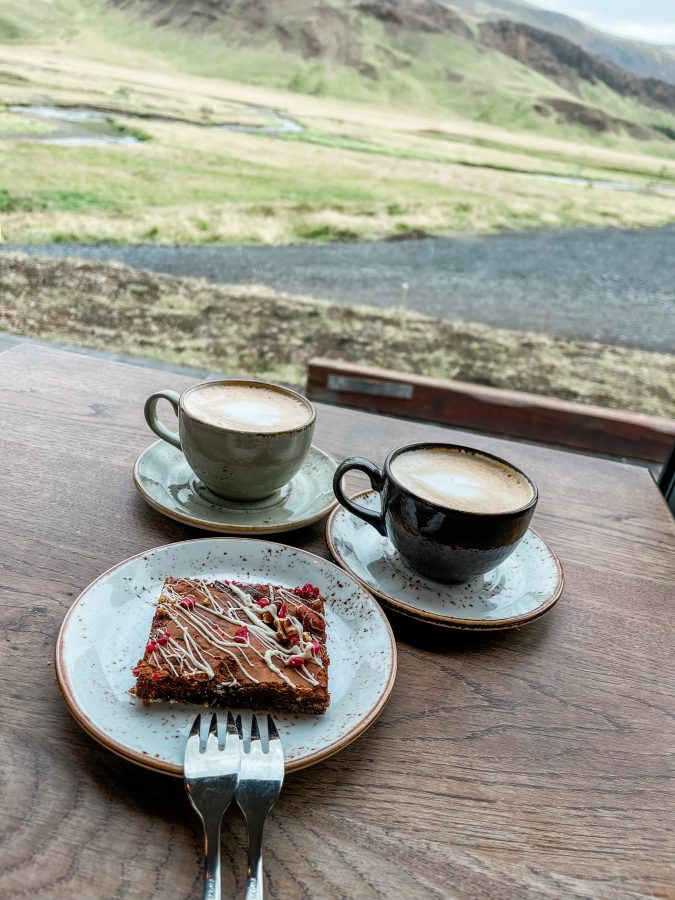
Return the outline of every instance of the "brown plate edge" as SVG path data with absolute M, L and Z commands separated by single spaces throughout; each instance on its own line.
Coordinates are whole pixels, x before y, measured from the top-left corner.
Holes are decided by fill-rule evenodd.
M 205 540 L 220 540 L 224 538 L 207 538 L 167 543 L 142 551 L 114 565 L 90 582 L 80 593 L 68 609 L 57 635 L 54 658 L 58 686 L 64 701 L 72 716 L 89 736 L 93 738 L 101 745 L 127 761 L 151 770 L 176 777 L 183 777 L 183 768 L 130 750 L 94 725 L 80 709 L 72 696 L 65 663 L 63 659 L 63 642 L 68 623 L 84 595 L 96 584 L 115 570 L 129 562 L 160 548 L 177 544 L 201 542 Z M 299 760 L 286 764 L 285 771 L 289 773 L 303 769 L 329 758 L 348 746 L 365 732 L 377 719 L 386 705 L 394 685 L 398 666 L 396 641 L 389 621 L 370 591 L 348 572 L 347 573 L 372 601 L 375 609 L 379 615 L 388 635 L 391 649 L 391 663 L 388 677 L 377 703 L 344 737 Z M 342 573 L 346 572 L 343 568 L 310 552 L 289 545 L 275 544 L 275 547 L 282 547 L 311 556 L 337 568 Z M 269 543 L 263 540 L 256 543 Z
M 337 506 L 330 514 L 325 526 L 325 538 L 328 549 L 336 563 L 365 589 L 390 609 L 416 621 L 441 627 L 459 630 L 484 631 L 506 630 L 530 623 L 550 611 L 559 599 L 564 588 L 565 577 L 560 559 L 540 534 L 533 528 L 528 529 L 544 544 L 550 554 L 558 573 L 558 582 L 550 597 L 534 610 L 520 616 L 494 620 L 459 619 L 451 617 L 439 617 L 411 606 L 378 590 L 361 579 L 343 562 L 335 547 L 331 538 L 331 526 L 341 507 Z M 354 494 L 350 499 L 355 500 L 373 492 L 371 488 Z

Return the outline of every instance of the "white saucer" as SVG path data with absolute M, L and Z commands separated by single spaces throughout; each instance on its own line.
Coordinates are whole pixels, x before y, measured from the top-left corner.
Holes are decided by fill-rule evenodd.
M 333 563 L 291 546 L 247 538 L 205 538 L 157 547 L 119 563 L 90 584 L 72 605 L 62 625 L 56 645 L 56 671 L 62 694 L 73 716 L 90 735 L 118 755 L 146 767 L 172 775 L 182 775 L 185 740 L 199 707 L 182 703 L 157 702 L 146 705 L 128 693 L 135 680 L 131 669 L 142 655 L 165 576 L 213 579 L 236 579 L 294 587 L 309 582 L 319 587 L 326 598 L 325 614 L 330 661 L 329 674 L 330 705 L 324 715 L 273 713 L 282 740 L 287 771 L 303 768 L 333 755 L 359 736 L 378 717 L 393 687 L 396 671 L 396 644 L 386 617 L 371 595 Z
M 531 621 L 546 613 L 557 601 L 563 589 L 563 572 L 558 558 L 537 533 L 530 528 L 516 549 L 504 562 L 490 572 L 464 583 L 445 584 L 425 579 L 410 569 L 401 559 L 389 540 L 363 521 L 340 506 L 331 514 L 326 526 L 326 540 L 331 553 L 337 562 L 385 605 L 405 615 L 426 623 L 446 627 L 479 630 L 493 630 L 515 627 Z M 357 502 L 370 510 L 379 510 L 379 495 L 371 490 L 356 495 Z
M 294 530 L 313 523 L 325 516 L 337 503 L 331 484 L 337 464 L 328 454 L 312 445 L 300 470 L 290 482 L 270 497 L 257 501 L 245 503 L 224 500 L 211 492 L 197 479 L 181 451 L 161 439 L 142 452 L 136 461 L 133 472 L 135 485 L 146 501 L 155 509 L 171 518 L 195 527 L 220 533 L 260 535 Z

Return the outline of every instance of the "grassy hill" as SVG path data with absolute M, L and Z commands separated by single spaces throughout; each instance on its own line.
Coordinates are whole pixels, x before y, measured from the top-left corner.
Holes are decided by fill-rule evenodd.
M 643 140 L 659 141 L 659 128 L 675 127 L 675 86 L 650 78 L 642 78 L 588 53 L 569 41 L 541 29 L 511 22 L 479 23 L 434 0 L 333 0 L 319 4 L 306 0 L 250 3 L 246 0 L 105 0 L 101 31 L 115 42 L 184 59 L 190 71 L 307 94 L 453 111 L 475 120 L 545 133 L 563 132 L 571 117 L 558 114 L 546 101 L 550 98 L 571 96 L 580 103 L 608 113 L 606 102 L 621 110 L 595 132 L 631 132 L 629 122 L 644 127 Z M 593 86 L 605 89 L 605 97 L 592 92 Z M 617 104 L 616 97 L 635 102 Z M 655 125 L 656 134 L 647 133 Z
M 107 240 L 195 242 L 357 239 L 554 225 L 657 225 L 673 220 L 675 177 L 675 114 L 668 85 L 648 84 L 536 29 L 496 31 L 429 0 L 369 3 L 340 0 L 324 6 L 296 0 L 250 3 L 240 0 L 31 0 L 0 0 L 0 127 L 0 231 L 5 240 Z M 115 133 L 144 138 L 135 144 L 85 146 L 47 142 L 65 132 L 10 107 L 33 103 L 103 109 Z M 213 126 L 269 124 L 276 109 L 298 125 L 292 132 L 228 130 Z

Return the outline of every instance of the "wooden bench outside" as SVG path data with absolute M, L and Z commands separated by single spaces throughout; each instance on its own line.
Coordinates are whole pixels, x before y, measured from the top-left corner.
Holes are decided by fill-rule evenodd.
M 651 462 L 664 463 L 675 443 L 675 420 L 576 403 L 545 396 L 354 365 L 316 357 L 310 361 L 308 368 L 307 395 L 312 400 L 427 421 L 488 433 Z

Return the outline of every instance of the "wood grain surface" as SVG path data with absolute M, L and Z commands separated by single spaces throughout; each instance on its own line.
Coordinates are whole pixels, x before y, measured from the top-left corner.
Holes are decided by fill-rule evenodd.
M 399 649 L 399 675 L 389 704 L 378 722 L 358 741 L 329 761 L 289 777 L 266 830 L 265 866 L 269 900 L 352 900 L 388 898 L 675 897 L 673 781 L 673 604 L 675 585 L 675 527 L 650 474 L 642 468 L 477 435 L 470 443 L 503 455 L 533 475 L 542 495 L 533 524 L 561 557 L 567 578 L 563 597 L 549 615 L 522 629 L 488 635 L 437 632 L 393 618 Z M 134 491 L 130 472 L 137 454 L 154 439 L 143 421 L 143 400 L 153 390 L 187 386 L 182 376 L 22 345 L 0 354 L 0 614 L 2 618 L 0 889 L 1 898 L 199 898 L 201 894 L 201 834 L 180 782 L 127 764 L 96 744 L 73 722 L 57 690 L 52 663 L 55 636 L 66 611 L 81 589 L 111 565 L 145 548 L 202 534 L 153 512 Z M 380 462 L 390 449 L 415 439 L 466 440 L 466 433 L 320 405 L 315 442 L 339 458 L 359 453 Z M 241 818 L 230 809 L 223 832 L 224 897 L 244 896 L 245 840 Z M 279 539 L 327 555 L 320 524 Z

